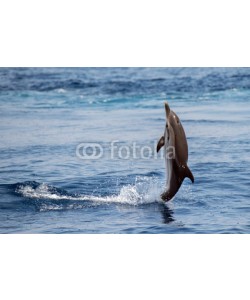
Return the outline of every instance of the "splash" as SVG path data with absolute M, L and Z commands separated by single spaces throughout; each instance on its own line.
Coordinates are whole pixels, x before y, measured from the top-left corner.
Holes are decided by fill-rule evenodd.
M 99 196 L 79 194 L 70 194 L 66 191 L 64 191 L 44 183 L 41 184 L 32 182 L 20 184 L 17 187 L 15 191 L 19 194 L 26 198 L 32 199 L 51 200 L 53 201 L 55 205 L 54 210 L 57 206 L 55 202 L 59 200 L 78 201 L 85 201 L 103 203 L 117 203 L 133 205 L 150 204 L 148 203 L 160 202 L 161 184 L 156 178 L 152 177 L 143 177 L 139 176 L 141 177 L 137 177 L 134 184 L 127 185 L 122 187 L 119 193 L 115 195 L 103 196 L 105 197 Z

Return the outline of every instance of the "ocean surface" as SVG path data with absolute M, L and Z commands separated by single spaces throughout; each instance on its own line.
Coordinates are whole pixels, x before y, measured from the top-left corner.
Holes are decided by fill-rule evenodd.
M 250 233 L 250 68 L 0 68 L 0 233 L 159 233 Z M 155 146 L 164 131 L 165 121 L 164 100 L 180 118 L 186 133 L 189 147 L 189 166 L 195 177 L 194 185 L 187 178 L 173 200 L 165 204 L 159 199 L 166 182 L 165 163 L 162 153 L 155 154 Z

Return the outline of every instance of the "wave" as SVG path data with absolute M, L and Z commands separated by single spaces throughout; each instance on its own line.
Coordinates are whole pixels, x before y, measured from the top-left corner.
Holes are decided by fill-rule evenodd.
M 38 91 L 43 92 L 63 90 L 84 90 L 89 95 L 96 95 L 103 94 L 107 95 L 144 94 L 142 95 L 169 92 L 167 93 L 180 92 L 204 92 L 221 91 L 235 89 L 250 89 L 249 79 L 250 75 L 250 68 L 232 68 L 228 69 L 214 68 L 149 68 L 142 69 L 132 68 L 100 68 L 79 68 L 75 69 L 67 68 L 55 68 L 51 69 L 43 68 L 8 68 L 6 69 L 0 69 L 0 91 Z
M 44 183 L 32 182 L 17 183 L 15 186 L 15 193 L 25 198 L 30 202 L 30 200 L 37 200 L 34 203 L 39 211 L 49 210 L 54 210 L 73 209 L 82 208 L 89 204 L 97 205 L 100 204 L 108 204 L 112 203 L 134 205 L 134 206 L 139 205 L 161 202 L 160 196 L 162 187 L 160 182 L 156 178 L 150 177 L 140 177 L 135 178 L 135 183 L 124 186 L 121 188 L 118 194 L 111 195 L 107 196 L 93 195 L 77 194 L 69 193 L 66 191 Z

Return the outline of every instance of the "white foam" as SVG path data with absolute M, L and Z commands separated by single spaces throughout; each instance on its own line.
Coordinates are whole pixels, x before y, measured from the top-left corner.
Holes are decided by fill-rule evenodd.
M 66 90 L 62 88 L 58 88 L 60 89 L 57 89 L 57 92 L 60 94 L 66 93 Z
M 43 183 L 36 187 L 32 187 L 31 185 L 24 185 L 20 186 L 17 190 L 22 196 L 33 199 L 63 200 L 86 201 L 90 201 L 108 203 L 118 203 L 134 205 L 152 203 L 161 201 L 160 198 L 161 189 L 160 184 L 156 179 L 147 177 L 137 177 L 134 185 L 127 185 L 122 187 L 118 195 L 113 195 L 102 197 L 90 195 L 61 195 L 51 191 L 48 185 Z

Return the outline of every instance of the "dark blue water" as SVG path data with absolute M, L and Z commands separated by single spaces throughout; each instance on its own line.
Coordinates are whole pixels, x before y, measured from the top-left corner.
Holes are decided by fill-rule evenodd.
M 250 68 L 33 68 L 17 69 L 1 68 L 0 73 L 0 194 L 0 233 L 250 233 L 250 201 L 249 197 L 250 159 Z M 195 185 L 186 179 L 174 200 L 166 204 L 161 202 L 160 193 L 164 190 L 165 178 L 165 165 L 161 154 L 155 155 L 155 144 L 163 133 L 165 124 L 164 101 L 169 101 L 170 106 L 179 116 L 185 129 L 189 146 L 189 165 L 195 177 Z M 95 143 L 99 147 L 94 149 L 88 148 L 84 155 L 82 143 Z M 90 159 L 95 154 L 101 158 Z

